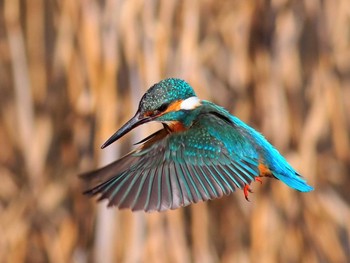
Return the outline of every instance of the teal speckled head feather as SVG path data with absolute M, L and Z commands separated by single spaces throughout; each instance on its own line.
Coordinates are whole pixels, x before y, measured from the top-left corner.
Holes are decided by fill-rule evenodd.
M 163 105 L 167 105 L 174 101 L 179 100 L 184 100 L 190 97 L 196 96 L 191 86 L 186 82 L 180 79 L 170 78 L 161 81 L 152 86 L 144 95 L 141 100 L 139 105 L 139 109 L 143 111 L 151 111 L 158 108 Z
M 158 121 L 162 123 L 164 128 L 142 140 L 140 146 L 120 159 L 102 168 L 82 175 L 89 185 L 89 189 L 84 193 L 90 195 L 100 195 L 100 199 L 109 199 L 109 207 L 114 205 L 120 208 L 129 208 L 133 210 L 156 211 L 161 211 L 178 208 L 189 204 L 216 198 L 234 192 L 236 188 L 243 189 L 247 201 L 252 181 L 260 181 L 264 177 L 279 179 L 291 188 L 304 192 L 313 190 L 276 149 L 258 132 L 221 107 L 208 101 L 198 99 L 189 84 L 182 80 L 172 78 L 163 80 L 150 88 L 141 100 L 136 114 L 103 144 L 103 148 L 114 142 L 134 128 L 142 124 L 152 121 Z

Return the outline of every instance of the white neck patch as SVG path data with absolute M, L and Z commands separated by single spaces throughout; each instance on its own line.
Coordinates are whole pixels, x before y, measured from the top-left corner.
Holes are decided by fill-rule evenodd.
M 199 106 L 201 105 L 201 101 L 198 97 L 194 96 L 186 99 L 181 102 L 180 107 L 181 110 L 190 110 L 194 109 Z

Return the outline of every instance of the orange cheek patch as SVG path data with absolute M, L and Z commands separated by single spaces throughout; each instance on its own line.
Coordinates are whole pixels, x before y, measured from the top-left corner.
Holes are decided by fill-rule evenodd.
M 178 111 L 182 108 L 181 107 L 182 100 L 178 100 L 174 102 L 170 105 L 168 107 L 164 113 L 163 114 L 170 112 L 177 111 Z
M 269 168 L 263 164 L 261 163 L 260 162 L 258 167 L 260 174 L 259 176 L 264 177 L 271 177 L 272 175 L 272 174 Z
M 148 111 L 144 113 L 144 116 L 148 117 L 152 115 L 154 113 L 152 111 Z
M 172 132 L 177 132 L 186 130 L 185 126 L 179 121 L 167 121 L 166 123 Z M 181 106 L 182 100 L 178 100 L 169 105 L 168 108 L 160 115 L 163 115 L 170 112 L 175 112 L 181 110 Z

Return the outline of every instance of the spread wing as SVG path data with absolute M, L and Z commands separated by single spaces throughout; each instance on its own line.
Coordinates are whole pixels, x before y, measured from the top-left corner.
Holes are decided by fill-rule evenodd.
M 100 194 L 99 200 L 106 199 L 110 200 L 108 206 L 116 206 L 120 208 L 129 208 L 133 210 L 158 211 L 173 209 L 202 201 L 217 198 L 235 191 L 236 188 L 241 188 L 253 181 L 255 176 L 259 176 L 258 163 L 258 153 L 254 151 L 250 141 L 230 122 L 217 116 L 204 115 L 199 117 L 197 122 L 188 130 L 182 132 L 168 133 L 166 129 L 161 130 L 150 136 L 142 146 L 118 160 L 98 170 L 82 175 L 92 187 L 84 193 L 90 195 Z

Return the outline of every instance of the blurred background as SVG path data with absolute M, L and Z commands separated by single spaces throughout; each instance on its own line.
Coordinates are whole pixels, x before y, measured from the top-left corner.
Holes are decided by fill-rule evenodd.
M 194 1 L 90 0 L 0 0 L 0 262 L 204 262 L 350 262 L 350 2 L 346 0 L 270 0 Z M 77 175 L 111 162 L 129 151 L 134 143 L 160 126 L 145 125 L 103 151 L 99 146 L 135 112 L 142 94 L 153 84 L 166 77 L 177 77 L 187 80 L 201 98 L 214 101 L 263 133 L 316 189 L 310 193 L 299 193 L 274 180 L 264 180 L 263 184 L 254 183 L 250 202 L 246 201 L 241 191 L 214 201 L 194 205 L 173 211 L 147 214 L 106 208 L 106 203 L 98 203 L 82 195 L 84 186 Z

